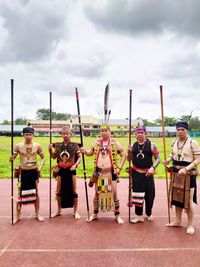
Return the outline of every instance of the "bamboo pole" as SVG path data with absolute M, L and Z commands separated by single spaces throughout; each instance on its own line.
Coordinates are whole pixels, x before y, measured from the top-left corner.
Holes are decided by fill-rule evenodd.
M 50 177 L 49 182 L 49 218 L 51 218 L 51 203 L 52 193 L 51 195 L 52 187 L 52 160 L 51 155 L 50 153 L 50 157 L 49 162 L 50 162 L 49 171 L 49 179 Z M 50 136 L 49 134 L 50 138 L 50 144 L 52 144 L 52 92 L 49 92 L 49 120 Z
M 131 144 L 131 130 L 132 114 L 132 89 L 130 89 L 129 92 L 129 147 Z M 132 182 L 132 177 L 130 169 L 131 171 L 131 159 L 129 162 L 129 221 L 130 223 L 131 213 L 131 198 Z
M 165 133 L 164 120 L 164 116 L 163 99 L 163 89 L 161 85 L 160 88 L 160 97 L 161 109 L 162 125 L 162 134 L 164 153 L 164 161 L 166 161 L 166 150 Z M 169 193 L 168 178 L 167 169 L 165 168 L 166 185 L 167 200 L 168 214 L 168 221 L 170 224 L 170 214 L 169 197 Z
M 11 79 L 11 155 L 13 156 L 14 145 L 13 134 L 14 117 L 14 79 Z M 11 162 L 11 221 L 13 225 L 14 223 L 14 212 L 13 203 L 14 205 L 13 200 L 13 185 L 14 181 L 13 172 L 13 168 L 14 164 L 12 160 Z
M 82 154 L 82 159 L 84 175 L 85 192 L 86 196 L 87 211 L 88 217 L 88 222 L 90 218 L 89 207 L 88 194 L 87 185 L 87 178 L 86 174 L 85 159 L 84 154 Z M 81 142 L 81 146 L 83 146 L 83 137 L 81 123 L 81 119 L 80 110 L 79 99 L 78 88 L 75 88 L 76 97 L 77 105 L 78 118 L 79 126 L 80 136 Z

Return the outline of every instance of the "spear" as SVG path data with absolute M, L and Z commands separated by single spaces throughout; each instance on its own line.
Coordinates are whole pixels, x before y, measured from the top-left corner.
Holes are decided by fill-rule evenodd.
M 163 99 L 163 89 L 161 85 L 160 87 L 160 96 L 161 108 L 162 124 L 162 134 L 163 140 L 164 156 L 164 161 L 166 161 L 166 148 L 165 135 L 164 120 L 164 116 Z M 167 169 L 165 168 L 166 184 L 167 198 L 168 214 L 168 221 L 170 224 L 170 215 L 169 198 L 169 193 L 168 182 L 168 178 Z
M 14 79 L 11 79 L 11 154 L 13 157 L 13 151 L 14 147 L 13 140 L 13 128 L 14 120 L 13 122 L 14 106 Z M 13 225 L 14 221 L 14 217 L 13 204 L 13 184 L 14 180 L 13 173 L 13 161 L 11 161 L 11 221 Z
M 49 113 L 49 119 L 50 135 L 50 145 L 52 142 L 52 92 L 49 92 L 49 106 L 50 104 Z M 49 218 L 51 218 L 51 190 L 52 192 L 51 188 L 52 172 L 51 173 L 52 166 L 52 162 L 51 153 L 50 156 L 50 163 L 49 178 L 50 176 L 49 183 Z
M 87 208 L 88 220 L 88 222 L 90 218 L 89 207 L 88 194 L 87 185 L 87 178 L 86 174 L 85 159 L 84 154 L 82 154 L 82 159 L 84 175 L 84 182 L 85 186 L 86 200 Z M 76 97 L 77 105 L 78 117 L 79 127 L 81 143 L 81 148 L 83 145 L 83 139 L 81 123 L 80 109 L 79 100 L 78 88 L 75 88 Z
M 130 89 L 129 92 L 130 93 L 129 98 L 129 147 L 131 144 L 131 128 L 132 112 L 132 89 Z M 132 181 L 132 177 L 130 169 L 131 171 L 131 159 L 129 162 L 129 221 L 130 223 L 131 207 L 131 197 Z

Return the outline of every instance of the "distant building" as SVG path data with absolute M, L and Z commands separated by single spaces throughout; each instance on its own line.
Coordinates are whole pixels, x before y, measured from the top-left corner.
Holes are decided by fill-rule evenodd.
M 99 132 L 100 125 L 102 125 L 104 121 L 92 116 L 81 116 L 81 124 L 84 137 L 85 136 L 97 136 Z M 78 118 L 74 116 L 72 119 L 64 121 L 52 121 L 52 136 L 60 136 L 60 132 L 63 126 L 67 126 L 71 128 L 73 132 L 73 134 L 78 136 L 80 134 Z M 111 130 L 112 136 L 128 136 L 129 130 L 129 119 L 110 119 L 109 124 Z M 49 120 L 31 120 L 27 122 L 34 128 L 36 136 L 49 136 L 50 131 Z M 162 127 L 148 127 L 147 125 L 147 130 L 149 135 L 153 137 L 162 137 Z M 9 136 L 11 135 L 11 125 L 0 125 L 0 135 Z M 176 131 L 175 127 L 165 127 L 166 137 L 172 137 L 176 135 Z M 25 125 L 14 125 L 14 136 L 20 136 Z M 134 133 L 134 129 L 138 124 L 142 124 L 142 120 L 132 120 L 132 134 Z
M 11 136 L 11 125 L 0 125 L 0 136 Z M 21 136 L 21 134 L 23 130 L 24 127 L 27 127 L 24 125 L 14 125 L 13 128 L 13 135 L 16 136 Z

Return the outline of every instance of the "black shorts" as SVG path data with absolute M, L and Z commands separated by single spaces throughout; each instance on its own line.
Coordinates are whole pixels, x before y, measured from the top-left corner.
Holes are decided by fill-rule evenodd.
M 196 188 L 196 176 L 195 175 L 191 175 L 190 178 L 190 188 Z
M 112 172 L 112 181 L 116 181 L 117 179 L 117 175 Z

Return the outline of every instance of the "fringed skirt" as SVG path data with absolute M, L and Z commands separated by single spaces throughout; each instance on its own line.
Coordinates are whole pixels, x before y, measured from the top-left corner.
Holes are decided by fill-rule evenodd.
M 37 193 L 36 182 L 38 179 L 38 173 L 37 169 L 33 169 L 31 170 L 21 170 L 20 180 L 19 195 L 18 202 L 24 205 L 30 204 L 34 204 L 36 201 L 37 197 Z

